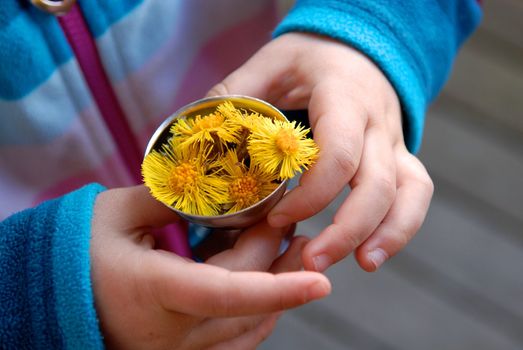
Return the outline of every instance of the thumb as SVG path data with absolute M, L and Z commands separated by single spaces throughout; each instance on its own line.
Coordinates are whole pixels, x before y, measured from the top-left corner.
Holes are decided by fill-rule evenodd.
M 286 93 L 284 84 L 281 83 L 285 81 L 282 77 L 288 76 L 289 66 L 289 61 L 273 55 L 269 43 L 263 48 L 252 56 L 249 60 L 229 75 L 222 81 L 217 84 L 210 89 L 206 96 L 208 97 L 212 96 L 236 94 L 251 96 L 273 103 L 280 99 L 281 96 Z
M 151 227 L 155 228 L 165 226 L 171 223 L 178 222 L 180 219 L 174 212 L 158 201 L 153 198 L 145 186 L 141 185 L 137 186 L 114 189 L 101 193 L 97 199 L 98 212 L 104 216 L 106 220 L 110 220 L 112 227 L 123 229 L 134 229 L 138 227 Z

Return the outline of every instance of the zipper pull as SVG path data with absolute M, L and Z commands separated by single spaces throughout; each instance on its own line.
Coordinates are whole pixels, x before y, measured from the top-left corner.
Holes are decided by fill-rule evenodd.
M 58 16 L 65 15 L 71 8 L 75 4 L 76 0 L 30 0 L 31 3 L 36 7 L 50 14 Z

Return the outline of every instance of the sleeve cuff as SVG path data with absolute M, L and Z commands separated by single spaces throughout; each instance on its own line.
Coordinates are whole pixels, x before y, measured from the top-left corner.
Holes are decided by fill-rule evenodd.
M 466 2 L 444 4 L 407 1 L 403 3 L 395 2 L 386 5 L 362 1 L 322 0 L 298 0 L 296 5 L 275 30 L 274 37 L 290 32 L 309 32 L 327 36 L 347 44 L 368 56 L 381 70 L 393 86 L 399 98 L 403 114 L 403 125 L 405 142 L 410 152 L 416 153 L 420 147 L 427 104 L 436 96 L 447 77 L 458 46 L 479 22 L 480 14 L 478 4 L 473 4 L 465 8 L 458 8 Z
M 100 349 L 104 347 L 96 313 L 90 275 L 90 253 L 91 223 L 96 196 L 106 189 L 99 184 L 90 184 L 76 191 L 13 215 L 0 223 L 0 307 L 0 343 L 7 348 L 20 349 Z
M 66 349 L 103 349 L 104 347 L 95 309 L 90 273 L 90 252 L 91 224 L 96 196 L 106 188 L 97 184 L 90 184 L 61 198 L 57 205 L 56 212 L 56 229 L 54 233 L 52 249 L 52 268 L 57 321 L 61 331 Z
M 401 102 L 404 118 L 404 132 L 405 142 L 409 150 L 414 153 L 418 151 L 421 141 L 423 130 L 423 118 L 426 107 L 426 102 L 423 93 L 424 89 L 415 68 L 409 64 L 412 60 L 405 51 L 397 48 L 402 46 L 397 43 L 397 39 L 387 34 L 383 27 L 385 24 L 379 22 L 358 8 L 345 4 L 350 10 L 331 7 L 319 7 L 305 3 L 293 9 L 275 30 L 274 35 L 278 36 L 291 31 L 310 32 L 331 37 L 347 44 L 364 53 L 377 64 L 387 77 L 395 89 Z

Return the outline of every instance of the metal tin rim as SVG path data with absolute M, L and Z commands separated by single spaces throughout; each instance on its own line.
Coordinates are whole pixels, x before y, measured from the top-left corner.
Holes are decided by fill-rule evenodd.
M 174 119 L 178 118 L 183 112 L 191 109 L 205 102 L 212 101 L 218 101 L 230 99 L 242 99 L 254 101 L 264 105 L 270 109 L 276 112 L 283 118 L 288 121 L 285 115 L 277 108 L 271 104 L 267 102 L 257 98 L 249 96 L 243 95 L 222 95 L 220 96 L 216 96 L 203 98 L 190 103 L 180 108 L 175 112 L 168 117 L 160 124 L 151 137 L 147 145 L 144 157 L 151 151 L 155 144 L 157 139 L 164 131 L 166 127 L 172 123 Z
M 206 102 L 215 101 L 219 101 L 239 99 L 251 101 L 261 104 L 273 111 L 287 121 L 289 120 L 286 117 L 278 108 L 267 102 L 254 97 L 243 95 L 223 95 L 217 96 L 203 98 L 190 103 L 180 108 L 161 123 L 155 131 L 149 141 L 145 152 L 144 157 L 152 151 L 158 139 L 165 130 L 165 129 L 171 125 L 173 121 L 181 116 L 186 112 Z M 282 190 L 282 186 L 286 188 L 289 181 L 284 179 L 273 192 L 255 204 L 234 213 L 211 216 L 206 216 L 191 214 L 176 209 L 169 205 L 164 204 L 169 208 L 179 214 L 180 216 L 197 221 L 201 221 L 207 218 L 222 219 L 232 218 L 244 214 L 249 211 L 254 207 L 261 206 L 265 203 L 270 200 L 272 195 Z

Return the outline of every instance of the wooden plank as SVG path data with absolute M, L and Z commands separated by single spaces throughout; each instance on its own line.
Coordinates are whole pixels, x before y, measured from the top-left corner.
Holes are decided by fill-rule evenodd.
M 328 274 L 334 285 L 333 295 L 327 299 L 293 312 L 298 313 L 315 328 L 313 320 L 324 317 L 324 313 L 337 320 L 346 320 L 347 328 L 356 325 L 371 339 L 382 344 L 381 348 L 414 349 L 448 349 L 461 348 L 488 349 L 492 348 L 517 349 L 519 340 L 514 338 L 512 333 L 508 334 L 501 329 L 494 328 L 486 321 L 476 314 L 468 314 L 456 304 L 460 302 L 459 298 L 449 298 L 447 294 L 422 288 L 419 283 L 427 282 L 433 270 L 424 268 L 429 266 L 427 259 L 415 276 L 395 271 L 402 268 L 401 264 L 388 264 L 377 274 L 363 273 L 350 258 L 331 268 Z M 313 234 L 329 223 L 341 197 L 334 204 L 320 215 L 304 223 L 298 231 Z M 448 269 L 444 269 L 430 283 L 444 286 Z M 350 338 L 343 336 L 348 332 L 339 331 L 332 335 L 340 343 L 351 345 Z M 432 259 L 446 259 L 446 249 L 431 251 Z M 418 254 L 422 257 L 427 253 L 421 250 Z M 414 246 L 408 250 L 423 249 Z M 452 245 L 450 240 L 441 240 Z
M 453 73 L 444 90 L 445 93 L 469 105 L 478 112 L 477 118 L 490 118 L 500 122 L 509 127 L 523 132 L 523 101 L 520 96 L 523 91 L 523 20 L 523 2 L 519 0 L 499 0 L 495 2 L 487 1 L 483 3 L 484 11 L 484 18 L 478 30 L 473 34 L 471 39 L 465 44 L 456 61 Z
M 523 222 L 523 149 L 521 145 L 514 145 L 510 148 L 503 145 L 503 140 L 495 138 L 485 130 L 470 123 L 471 117 L 466 120 L 455 116 L 462 112 L 450 104 L 445 104 L 433 109 L 427 119 L 426 133 L 420 155 L 429 170 L 437 176 L 445 179 L 470 194 L 471 198 L 476 198 L 494 206 Z
M 409 244 L 409 253 L 461 284 L 499 305 L 500 308 L 518 316 L 523 324 L 523 279 L 514 277 L 521 274 L 523 263 L 523 237 L 520 226 L 502 227 L 489 220 L 489 214 L 478 212 L 467 206 L 467 203 L 454 197 L 441 196 L 437 194 L 434 199 L 420 236 Z M 522 239 L 518 242 L 505 238 L 511 235 L 501 230 L 509 230 L 513 231 L 512 235 L 520 234 Z
M 523 48 L 523 21 L 520 20 L 523 18 L 523 2 L 520 0 L 498 0 L 494 1 L 483 1 L 484 17 L 481 26 L 495 35 L 513 45 Z
M 515 245 L 498 233 L 499 228 L 488 220 L 482 217 L 480 212 L 474 212 L 464 206 L 457 205 L 455 200 L 436 195 L 425 224 L 419 236 L 413 240 L 405 251 L 405 255 L 400 255 L 392 265 L 401 274 L 402 270 L 409 269 L 408 265 L 423 265 L 423 270 L 430 270 L 433 277 L 440 276 L 436 286 L 424 277 L 416 281 L 421 283 L 465 313 L 506 335 L 523 343 L 523 299 L 523 280 L 514 276 L 520 275 L 523 264 L 523 245 Z M 408 279 L 417 278 L 418 275 L 408 272 L 404 277 Z M 520 228 L 512 228 L 519 232 Z
M 390 267 L 385 266 L 383 270 L 373 275 L 366 275 L 362 272 L 351 274 L 344 282 L 339 282 L 339 278 L 333 299 L 338 298 L 338 302 L 328 305 L 339 312 L 348 315 L 368 330 L 378 334 L 398 349 L 519 349 L 520 345 L 494 330 L 463 313 L 445 300 L 430 294 L 414 285 L 407 283 L 404 279 L 394 275 L 387 271 Z M 345 271 L 339 270 L 338 275 Z
M 452 305 L 420 288 L 390 271 L 390 266 L 375 274 L 370 274 L 360 271 L 351 260 L 346 260 L 331 269 L 328 273 L 334 285 L 333 293 L 328 299 L 300 309 L 304 320 L 314 320 L 322 317 L 323 313 L 336 315 L 335 320 L 347 320 L 339 322 L 347 328 L 347 332 L 339 331 L 335 334 L 337 341 L 352 346 L 350 337 L 345 337 L 352 325 L 356 325 L 366 333 L 372 335 L 367 338 L 386 345 L 382 349 L 520 349 L 518 343 L 495 330 L 463 313 Z
M 285 313 L 280 319 L 274 332 L 258 349 L 263 350 L 288 349 L 313 350 L 325 349 L 334 350 L 349 350 L 358 348 L 349 347 L 345 344 L 339 344 L 333 338 L 329 337 L 328 333 L 324 333 L 321 329 L 314 327 L 295 314 L 297 311 Z
M 508 127 L 515 128 L 523 134 L 523 101 L 522 97 L 523 87 L 523 48 L 517 51 L 505 49 L 499 45 L 473 45 L 475 41 L 472 41 L 463 48 L 456 61 L 454 69 L 450 79 L 445 87 L 444 92 L 465 103 L 477 111 L 480 118 L 491 118 L 503 123 Z M 482 39 L 477 39 L 480 44 Z

